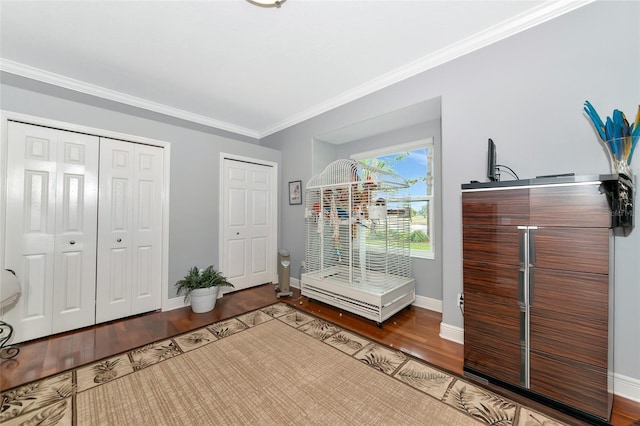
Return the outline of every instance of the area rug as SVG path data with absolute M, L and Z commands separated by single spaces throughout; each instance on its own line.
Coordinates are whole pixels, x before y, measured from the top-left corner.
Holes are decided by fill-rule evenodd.
M 438 370 L 404 353 L 378 344 L 333 324 L 297 310 L 283 302 L 273 305 L 71 371 L 2 393 L 1 423 L 8 425 L 134 425 L 146 424 L 169 425 L 482 425 L 563 425 L 557 421 L 459 378 Z

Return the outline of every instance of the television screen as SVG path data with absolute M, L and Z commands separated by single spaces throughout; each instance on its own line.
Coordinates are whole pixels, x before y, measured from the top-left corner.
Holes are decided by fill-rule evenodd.
M 498 176 L 496 166 L 496 156 L 497 158 L 496 149 L 496 145 L 490 137 L 488 140 L 487 164 L 487 176 L 490 181 L 498 181 Z

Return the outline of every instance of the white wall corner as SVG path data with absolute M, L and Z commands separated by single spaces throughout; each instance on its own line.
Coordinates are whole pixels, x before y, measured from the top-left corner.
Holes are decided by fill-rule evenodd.
M 464 344 L 464 329 L 460 327 L 454 326 L 441 322 L 440 327 L 440 331 L 439 335 L 441 338 L 455 342 L 455 343 Z
M 614 391 L 615 395 L 640 403 L 640 380 L 626 376 L 614 373 Z
M 422 308 L 440 313 L 442 313 L 442 301 L 440 300 L 427 297 L 423 296 L 416 295 L 413 305 L 414 306 Z

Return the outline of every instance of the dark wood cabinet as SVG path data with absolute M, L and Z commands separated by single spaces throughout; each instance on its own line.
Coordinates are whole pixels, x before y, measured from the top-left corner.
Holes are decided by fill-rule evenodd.
M 614 221 L 609 187 L 598 180 L 538 185 L 533 181 L 511 187 L 486 185 L 480 188 L 463 188 L 462 201 L 464 296 L 464 368 L 467 373 L 539 396 L 542 400 L 571 409 L 595 419 L 608 420 L 611 411 L 613 362 L 613 273 L 613 229 L 618 223 Z

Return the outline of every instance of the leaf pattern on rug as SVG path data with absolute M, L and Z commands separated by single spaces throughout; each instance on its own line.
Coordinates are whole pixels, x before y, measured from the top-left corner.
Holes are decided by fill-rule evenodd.
M 193 346 L 202 344 L 202 343 L 211 341 L 210 336 L 204 332 L 196 332 L 188 335 L 180 339 L 182 343 L 189 346 Z
M 389 374 L 395 370 L 396 364 L 392 362 L 390 358 L 382 354 L 372 352 L 365 355 L 361 360 L 363 362 L 380 371 L 384 373 Z
M 299 329 L 319 340 L 324 340 L 328 338 L 341 331 L 341 330 L 332 324 L 326 321 L 318 319 L 315 319 Z
M 244 315 L 239 316 L 238 319 L 246 324 L 250 327 L 252 327 L 267 321 L 272 320 L 272 317 L 264 313 L 260 310 L 257 310 Z
M 298 311 L 288 315 L 286 315 L 282 318 L 284 322 L 296 327 L 312 321 L 312 318 Z
M 56 405 L 52 405 L 46 408 L 27 420 L 21 423 L 21 426 L 52 426 L 58 424 L 62 420 L 65 415 L 67 404 L 66 400 Z
M 133 360 L 132 364 L 135 370 L 139 370 L 164 360 L 175 356 L 181 354 L 181 351 L 171 340 L 157 343 L 153 343 L 131 352 L 131 356 Z
M 342 345 L 354 351 L 359 350 L 365 346 L 361 343 L 353 339 L 349 336 L 344 333 L 339 333 L 331 337 L 330 342 L 338 345 Z
M 40 408 L 63 400 L 73 395 L 75 391 L 75 386 L 71 380 L 71 373 L 65 373 L 54 377 L 19 387 L 2 395 L 2 407 L 0 413 L 0 422 Z
M 286 314 L 289 314 L 295 310 L 285 303 L 279 303 L 267 307 L 262 309 L 262 312 L 274 318 L 277 318 Z
M 451 396 L 456 402 L 456 408 L 469 414 L 475 418 L 488 424 L 497 426 L 506 425 L 512 425 L 515 412 L 515 405 L 511 402 L 504 399 L 497 395 L 472 386 L 465 385 L 452 391 Z
M 103 361 L 93 366 L 92 369 L 95 375 L 93 379 L 94 383 L 104 383 L 114 379 L 119 375 L 116 369 L 119 365 L 121 360 L 117 357 L 116 359 Z
M 227 337 L 240 331 L 244 330 L 248 328 L 245 324 L 235 319 L 232 319 L 214 324 L 208 328 L 216 337 L 221 338 Z
M 434 386 L 438 386 L 451 380 L 451 376 L 450 376 L 438 371 L 419 371 L 413 368 L 409 368 L 401 371 L 397 376 L 410 385 L 417 388 L 421 387 L 430 388 Z

